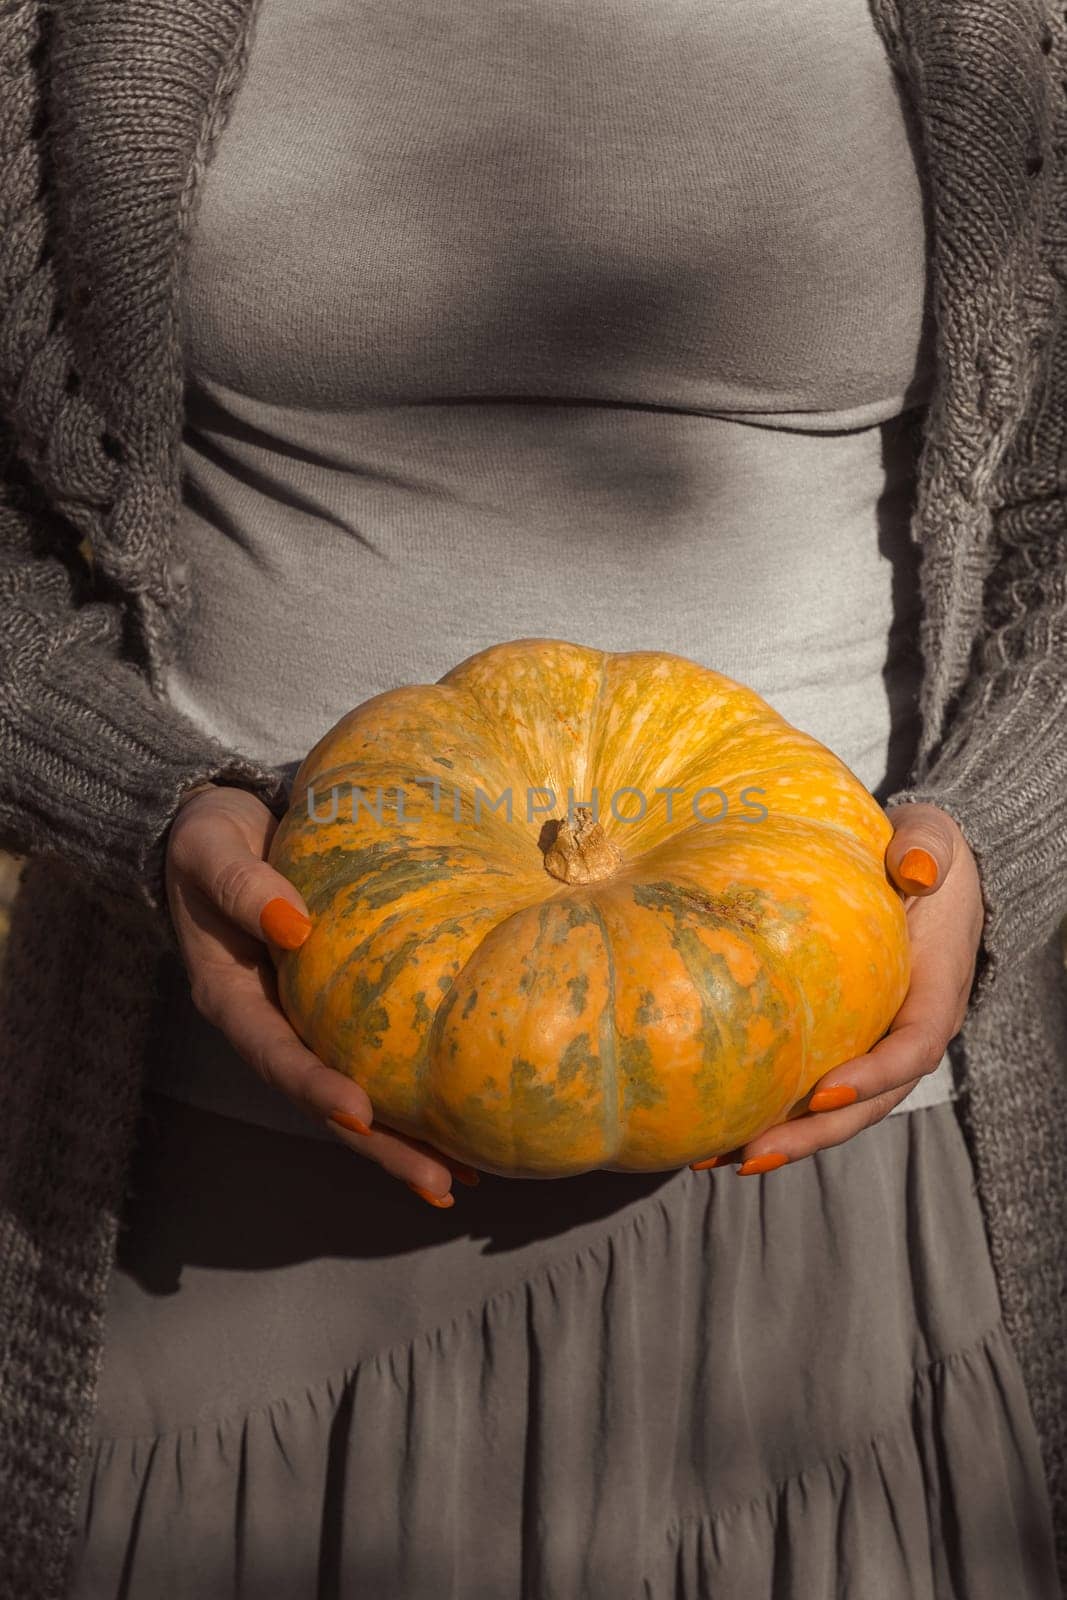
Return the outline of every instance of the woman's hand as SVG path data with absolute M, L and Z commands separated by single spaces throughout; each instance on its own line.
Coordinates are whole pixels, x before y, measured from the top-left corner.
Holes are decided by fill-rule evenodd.
M 373 1109 L 368 1095 L 357 1083 L 321 1062 L 299 1039 L 278 1004 L 274 969 L 265 945 L 268 937 L 295 949 L 312 927 L 301 895 L 265 859 L 277 822 L 270 810 L 249 791 L 206 783 L 187 793 L 170 828 L 166 852 L 166 886 L 171 915 L 190 980 L 194 1005 L 261 1077 L 359 1153 L 368 1156 L 436 1205 L 452 1205 L 451 1178 L 476 1184 L 477 1174 L 428 1145 L 383 1127 L 372 1127 Z M 351 1119 L 346 1128 L 326 1119 L 338 1111 Z
M 946 1047 L 962 1026 L 974 976 L 985 914 L 976 861 L 955 821 L 934 805 L 902 804 L 887 813 L 895 831 L 885 853 L 888 876 L 904 893 L 913 971 L 909 990 L 886 1035 L 867 1052 L 829 1070 L 809 1094 L 807 1105 L 785 1122 L 763 1132 L 740 1149 L 692 1166 L 699 1168 L 742 1161 L 741 1176 L 770 1171 L 848 1139 L 883 1119 L 941 1060 Z

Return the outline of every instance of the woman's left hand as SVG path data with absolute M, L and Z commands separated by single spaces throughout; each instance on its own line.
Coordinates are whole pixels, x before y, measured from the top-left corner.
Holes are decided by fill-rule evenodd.
M 762 1132 L 742 1148 L 716 1158 L 715 1166 L 742 1161 L 741 1176 L 769 1171 L 845 1141 L 884 1118 L 940 1061 L 947 1045 L 962 1026 L 973 981 L 985 913 L 976 863 L 959 827 L 946 813 L 931 804 L 905 803 L 886 813 L 895 830 L 886 852 L 887 873 L 904 894 L 912 964 L 909 990 L 887 1033 L 869 1050 L 829 1070 L 788 1120 Z

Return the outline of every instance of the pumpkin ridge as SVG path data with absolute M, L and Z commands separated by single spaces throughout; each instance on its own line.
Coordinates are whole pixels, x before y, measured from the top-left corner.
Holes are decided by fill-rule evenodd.
M 627 836 L 634 848 L 633 857 L 658 848 L 667 840 L 681 838 L 692 830 L 711 825 L 722 827 L 732 826 L 739 818 L 704 819 L 698 818 L 686 824 L 663 820 L 658 821 L 651 814 L 630 824 L 631 831 Z M 744 780 L 747 786 L 753 786 L 760 777 L 780 777 L 782 768 L 780 759 L 759 767 L 748 767 L 722 774 L 705 770 L 706 752 L 694 758 L 674 776 L 672 784 L 665 786 L 685 789 L 698 777 L 715 778 L 707 787 L 726 790 Z M 775 815 L 798 821 L 809 821 L 834 826 L 862 843 L 862 839 L 847 822 L 818 817 L 808 810 L 795 811 L 775 811 Z M 852 784 L 859 782 L 848 768 L 835 757 L 836 766 L 827 764 L 819 770 L 824 773 L 829 787 L 835 777 L 844 777 Z M 641 843 L 641 834 L 668 827 L 670 832 L 648 844 Z M 754 819 L 742 825 L 750 828 Z
M 742 839 L 752 835 L 752 830 L 763 825 L 757 822 L 745 822 L 738 818 L 725 818 L 712 822 L 688 824 L 629 858 L 625 866 L 619 868 L 619 876 L 624 876 L 627 871 L 636 874 L 649 870 L 659 852 L 673 855 L 690 839 L 703 837 L 706 829 L 713 828 L 718 839 Z M 845 823 L 800 812 L 775 812 L 775 830 L 793 831 L 801 835 L 810 827 L 824 833 L 833 833 L 842 841 L 841 847 L 849 850 L 861 865 L 870 865 L 873 853 L 865 841 Z
M 436 1012 L 442 1036 L 434 1035 L 435 1086 L 422 1100 L 427 1118 L 421 1135 L 459 1159 L 479 1161 L 465 1139 L 477 1139 L 484 1123 L 489 1133 L 481 1157 L 488 1170 L 507 1170 L 533 1177 L 550 1175 L 538 1170 L 555 1158 L 573 1171 L 586 1171 L 600 1162 L 605 1139 L 602 1059 L 596 1044 L 606 1021 L 603 994 L 596 1009 L 569 1008 L 574 1023 L 556 1049 L 545 1052 L 534 1013 L 547 1004 L 550 1010 L 558 994 L 549 976 L 575 928 L 587 927 L 596 948 L 591 964 L 603 972 L 603 924 L 587 897 L 564 891 L 539 904 L 520 906 L 489 930 L 457 971 L 451 992 Z M 479 1012 L 494 1002 L 508 997 L 519 1002 L 496 1022 L 493 1057 L 479 1071 L 471 1060 L 461 1083 L 450 1072 L 471 996 L 477 995 Z M 494 965 L 501 954 L 521 977 L 499 989 L 494 986 Z M 588 1159 L 575 1166 L 574 1142 L 591 1147 Z M 522 959 L 515 967 L 513 953 Z
M 394 912 L 378 923 L 363 936 L 356 945 L 349 949 L 330 974 L 329 982 L 321 986 L 306 1015 L 309 1033 L 314 1033 L 331 998 L 335 984 L 347 974 L 351 966 L 365 957 L 372 942 L 415 914 L 411 907 Z M 287 953 L 282 959 L 281 973 L 296 973 L 299 968 L 299 951 Z M 347 878 L 337 884 L 331 899 L 336 900 L 351 884 Z M 294 883 L 293 863 L 287 865 L 287 875 Z M 331 902 L 322 907 L 323 912 L 336 910 Z M 307 857 L 301 859 L 313 864 L 321 858 Z M 305 892 L 304 898 L 312 910 L 311 903 Z M 343 852 L 351 857 L 355 852 Z
M 496 726 L 489 709 L 482 701 L 474 685 L 465 687 L 465 692 L 470 702 L 476 706 L 484 723 L 495 732 Z M 545 774 L 532 772 L 524 761 L 515 758 L 515 769 L 523 780 L 527 789 L 540 788 Z
M 359 857 L 372 850 L 413 857 L 420 851 L 448 850 L 458 858 L 475 859 L 483 872 L 502 873 L 516 878 L 526 875 L 532 884 L 539 878 L 540 853 L 531 849 L 529 837 L 517 828 L 515 820 L 489 806 L 478 807 L 472 787 L 464 779 L 450 780 L 455 795 L 462 801 L 457 817 L 454 804 L 437 809 L 429 828 L 418 828 L 427 815 L 418 809 L 428 798 L 421 786 L 415 794 L 404 788 L 400 779 L 387 787 L 399 790 L 403 799 L 390 837 L 368 844 L 359 830 L 370 827 L 376 813 L 371 807 L 367 818 L 342 815 L 309 823 L 304 837 L 321 840 L 330 829 L 350 839 L 331 848 Z M 323 859 L 331 851 L 306 849 L 299 858 L 306 863 Z M 298 819 L 286 828 L 300 838 L 304 823 Z M 345 781 L 334 788 L 351 790 L 365 787 Z M 392 820 L 387 814 L 376 822 L 379 828 L 390 827 Z M 358 876 L 366 870 L 361 861 L 353 876 Z M 486 794 L 479 781 L 473 787 Z
M 290 879 L 301 892 L 312 914 L 317 914 L 349 888 L 352 900 L 341 911 L 352 911 L 361 900 L 370 909 L 377 909 L 393 898 L 398 899 L 416 887 L 432 888 L 436 884 L 451 884 L 457 864 L 470 871 L 469 853 L 479 862 L 477 876 L 517 877 L 512 872 L 483 860 L 481 853 L 463 846 L 447 846 L 437 843 L 400 848 L 383 839 L 348 847 L 336 845 L 321 853 L 311 853 L 295 859 Z
M 393 927 L 411 913 L 398 910 L 362 939 L 359 944 L 348 950 L 331 975 L 329 983 L 320 988 L 307 1013 L 306 1024 L 309 1036 L 314 1037 L 324 1009 L 330 1000 L 334 985 L 345 973 L 365 955 L 368 946 L 373 938 Z M 289 957 L 285 962 L 282 972 L 296 971 L 298 964 Z
M 623 1112 L 620 1103 L 620 1053 L 621 1039 L 617 1016 L 616 959 L 607 922 L 593 894 L 582 897 L 599 925 L 605 956 L 607 971 L 607 997 L 598 1022 L 598 1038 L 601 1062 L 606 1072 L 610 1072 L 610 1081 L 605 1083 L 603 1097 L 605 1112 L 611 1107 L 610 1127 L 605 1127 L 605 1143 L 613 1158 L 618 1154 L 621 1144 Z
M 699 942 L 691 919 L 678 915 L 677 904 L 699 913 L 731 932 L 741 926 L 747 943 L 759 945 L 762 973 L 774 973 L 780 983 L 785 983 L 803 1018 L 803 1033 L 798 1054 L 802 1064 L 808 1060 L 812 1018 L 811 1004 L 804 987 L 789 971 L 783 971 L 779 954 L 763 932 L 756 909 L 761 897 L 759 891 L 742 889 L 733 894 L 715 896 L 678 878 L 654 883 L 631 883 L 630 891 L 636 904 L 670 909 L 675 920 L 670 939 L 689 976 L 699 1000 L 704 1040 L 705 1077 L 707 1093 L 712 1096 L 716 1089 L 716 1069 L 724 1056 L 729 1057 L 729 1041 L 708 992 L 709 954 Z M 777 1044 L 772 1041 L 761 1059 L 771 1063 L 777 1053 Z M 710 1024 L 718 1045 L 712 1054 L 708 1030 Z M 764 1015 L 777 1008 L 765 1002 L 762 1009 Z M 754 1072 L 757 1062 L 752 1062 L 749 1069 Z
M 758 932 L 761 926 L 753 904 L 757 898 L 755 891 L 742 889 L 717 895 L 697 885 L 678 880 L 672 885 L 677 898 L 683 902 L 691 902 L 698 910 L 732 927 L 739 924 L 749 932 Z M 664 885 L 647 885 L 646 887 L 660 888 Z
M 318 766 L 323 752 L 330 751 L 336 744 L 343 748 L 357 719 L 365 719 L 370 709 L 380 702 L 387 700 L 406 690 L 442 689 L 453 701 L 462 698 L 462 692 L 440 680 L 437 684 L 403 685 L 382 691 L 361 703 L 340 719 L 317 740 L 299 766 L 292 782 L 290 803 L 306 789 L 310 776 L 320 777 Z M 328 774 L 336 768 L 326 768 Z
M 769 775 L 773 776 L 780 775 L 782 769 L 780 760 L 758 767 L 749 766 L 743 769 L 726 772 L 703 773 L 696 765 L 696 757 L 692 766 L 688 771 L 683 768 L 682 772 L 676 775 L 680 778 L 703 776 L 714 777 L 715 783 L 707 787 L 726 788 L 743 780 L 749 780 Z M 827 776 L 832 774 L 828 769 Z
M 426 1081 L 441 1049 L 441 1036 L 461 993 L 460 981 L 464 973 L 479 951 L 486 935 L 501 924 L 495 921 L 492 929 L 486 929 L 482 938 L 475 943 L 453 976 L 453 980 L 447 992 L 434 1009 L 415 1066 L 415 1080 L 424 1105 L 426 1102 Z
M 453 906 L 431 925 L 422 929 L 403 941 L 403 949 L 414 949 L 433 943 L 461 919 L 469 918 L 475 922 L 495 918 L 491 926 L 483 929 L 482 938 L 518 911 L 526 909 L 526 901 L 519 905 L 504 909 L 497 905 L 472 906 L 458 913 Z M 428 908 L 424 904 L 421 908 L 398 911 L 370 930 L 357 946 L 352 949 L 331 976 L 329 984 L 323 988 L 312 1009 L 311 1018 L 313 1023 L 332 993 L 335 984 L 345 973 L 352 962 L 366 956 L 374 941 L 384 934 L 388 934 L 405 920 L 417 921 L 420 913 Z M 481 939 L 473 947 L 466 960 L 453 976 L 452 989 L 459 974 L 480 947 Z M 393 959 L 393 953 L 383 958 L 383 970 Z M 441 881 L 451 894 L 453 887 L 446 879 Z M 441 1007 L 434 1011 L 435 1018 Z
M 674 912 L 674 925 L 670 933 L 670 940 L 698 1001 L 700 1013 L 700 1035 L 701 1065 L 694 1075 L 697 1091 L 709 1097 L 714 1093 L 716 1065 L 725 1051 L 727 1040 L 719 1018 L 710 1000 L 706 985 L 699 970 L 695 970 L 695 935 L 692 928 L 682 927 L 682 919 Z M 646 904 L 635 891 L 639 886 L 631 884 L 629 889 L 636 904 Z M 670 889 L 671 885 L 664 884 L 659 887 Z
M 562 645 L 587 657 L 597 656 L 601 659 L 599 683 L 586 714 L 587 723 L 584 748 L 581 758 L 584 763 L 584 773 L 575 779 L 582 788 L 592 769 L 594 741 L 596 736 L 597 722 L 596 714 L 600 708 L 607 671 L 609 652 L 575 644 L 566 640 L 541 640 L 515 641 L 511 643 L 546 643 L 550 645 Z M 495 738 L 498 728 L 498 719 L 481 698 L 476 683 L 464 682 L 461 677 L 460 687 L 477 709 L 482 721 L 492 732 Z M 543 785 L 546 773 L 532 771 L 524 762 L 516 766 L 528 786 L 535 788 Z M 458 672 L 486 651 L 477 653 L 451 671 Z M 550 713 L 551 700 L 546 694 L 546 713 Z
M 690 745 L 695 725 L 702 725 L 700 752 L 688 765 L 705 762 L 730 735 L 740 716 L 740 726 L 751 726 L 754 716 L 775 726 L 782 720 L 768 703 L 745 686 L 714 669 L 667 651 L 606 652 L 607 696 L 600 699 L 601 714 L 595 744 L 604 781 L 611 788 L 629 783 L 645 787 L 659 775 L 662 763 L 658 759 L 646 760 L 649 728 L 653 729 L 653 749 L 671 748 L 676 738 Z M 663 674 L 674 664 L 684 671 L 685 683 L 681 689 Z M 732 705 L 741 708 L 726 729 L 720 728 L 719 721 Z M 643 706 L 648 714 L 635 720 L 634 713 Z M 621 717 L 612 719 L 618 700 Z M 616 680 L 614 694 L 610 687 L 613 676 Z

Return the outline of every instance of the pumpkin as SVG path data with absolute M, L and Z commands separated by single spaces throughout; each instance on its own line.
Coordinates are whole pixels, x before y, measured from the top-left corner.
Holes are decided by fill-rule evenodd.
M 296 952 L 272 947 L 281 1005 L 300 1037 L 324 1061 L 367 1089 L 377 1120 L 478 1168 L 509 1177 L 553 1177 L 597 1169 L 656 1172 L 735 1148 L 796 1110 L 818 1077 L 880 1038 L 905 997 L 910 972 L 903 899 L 885 874 L 884 851 L 893 830 L 883 810 L 840 759 L 739 682 L 674 654 L 643 650 L 615 654 L 553 639 L 519 639 L 475 653 L 434 684 L 399 687 L 371 698 L 342 718 L 303 760 L 268 857 L 305 897 L 314 929 Z

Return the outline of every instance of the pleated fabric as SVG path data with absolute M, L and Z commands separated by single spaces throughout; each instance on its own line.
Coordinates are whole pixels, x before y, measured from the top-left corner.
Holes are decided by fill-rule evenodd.
M 721 1171 L 510 1182 L 490 1176 L 439 1212 L 357 1154 L 148 1095 L 110 1298 L 94 1445 L 85 1467 L 73 1600 L 319 1600 L 899 1600 L 1058 1600 L 1048 1502 L 1028 1400 L 1001 1317 L 968 1156 L 951 1103 L 891 1118 L 843 1145 L 759 1179 Z

